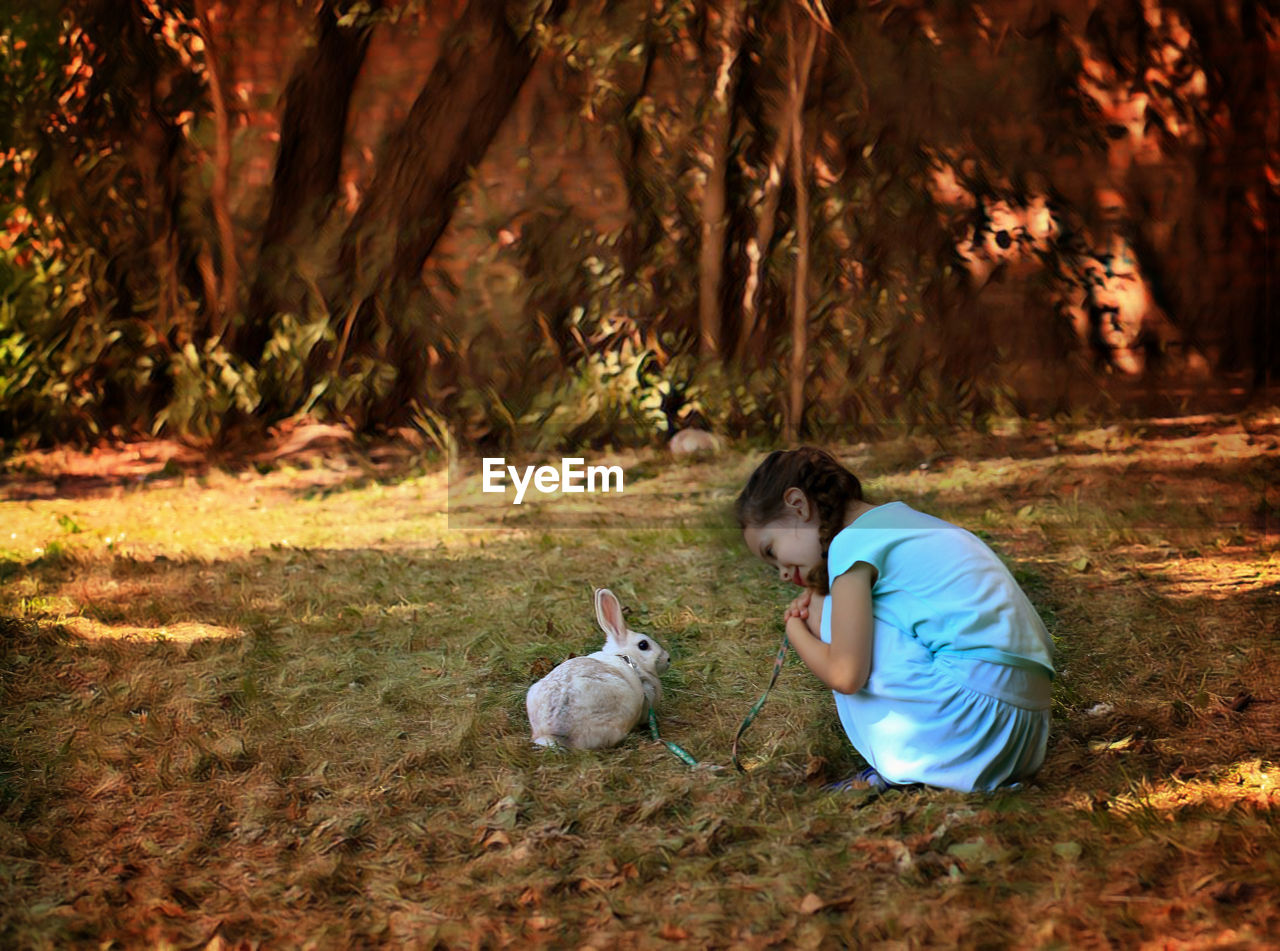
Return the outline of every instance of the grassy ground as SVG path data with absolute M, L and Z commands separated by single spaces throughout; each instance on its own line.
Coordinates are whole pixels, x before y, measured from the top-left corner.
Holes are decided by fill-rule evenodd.
M 723 526 L 722 509 L 758 457 L 733 454 L 699 465 L 642 460 L 644 503 L 689 516 L 661 530 L 629 517 L 600 530 L 450 531 L 441 472 L 311 464 L 235 473 L 138 463 L 84 476 L 68 456 L 11 460 L 1 508 L 0 947 L 687 947 L 1248 948 L 1280 943 L 1280 757 L 1280 537 L 1280 412 L 1151 422 L 1100 429 L 1014 427 L 1002 435 L 836 447 L 881 501 L 897 497 L 983 533 L 1011 565 L 1054 633 L 1060 658 L 1049 760 L 1036 780 L 1017 793 L 828 794 L 819 787 L 859 765 L 840 733 L 829 696 L 793 658 L 745 742 L 753 768 L 745 775 L 690 770 L 639 731 L 614 751 L 548 753 L 531 748 L 522 700 L 528 684 L 564 657 L 598 648 L 590 588 L 606 583 L 622 596 L 633 627 L 653 633 L 673 652 L 662 731 L 705 761 L 726 763 L 733 732 L 768 676 L 786 592 Z

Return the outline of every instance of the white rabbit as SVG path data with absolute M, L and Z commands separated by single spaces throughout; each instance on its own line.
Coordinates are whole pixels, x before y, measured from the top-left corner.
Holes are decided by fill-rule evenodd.
M 616 745 L 660 703 L 662 691 L 659 675 L 669 668 L 669 653 L 652 637 L 632 631 L 626 625 L 619 600 L 607 589 L 595 590 L 597 621 L 607 636 L 604 648 L 590 655 L 569 658 L 528 689 L 526 704 L 535 744 L 595 749 Z

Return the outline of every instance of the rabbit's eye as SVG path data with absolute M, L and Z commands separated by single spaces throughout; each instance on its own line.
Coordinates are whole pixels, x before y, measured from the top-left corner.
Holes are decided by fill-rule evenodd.
M 640 651 L 645 651 L 649 650 L 649 642 L 646 640 L 641 640 L 637 645 Z

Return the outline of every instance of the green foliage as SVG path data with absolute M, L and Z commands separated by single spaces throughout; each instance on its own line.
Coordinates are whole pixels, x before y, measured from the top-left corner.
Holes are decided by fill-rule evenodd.
M 714 431 L 740 437 L 774 435 L 783 428 L 783 394 L 785 390 L 784 379 L 776 367 L 753 371 L 735 367 L 703 363 L 687 352 L 672 359 L 665 367 L 662 380 L 658 385 L 664 397 L 674 389 L 682 404 L 681 412 L 700 416 Z
M 95 319 L 94 288 L 101 283 L 102 262 L 89 250 L 55 256 L 37 254 L 34 242 L 24 240 L 0 252 L 0 437 L 11 438 L 37 430 L 49 436 L 64 437 L 99 432 L 103 397 L 108 387 L 135 383 L 147 375 L 146 355 L 139 355 L 121 326 Z
M 653 351 L 637 344 L 633 336 L 625 334 L 615 348 L 588 353 L 563 382 L 548 391 L 536 394 L 529 411 L 519 421 L 519 432 L 528 434 L 535 449 L 568 448 L 581 445 L 608 442 L 625 445 L 645 444 L 651 440 L 664 422 L 661 405 L 663 393 L 659 384 L 645 370 L 654 357 Z M 611 335 L 618 328 L 607 322 L 599 330 Z
M 65 83 L 63 71 L 67 57 L 60 38 L 66 26 L 59 4 L 54 0 L 0 0 L 0 62 L 0 151 L 17 146 L 22 136 L 52 103 Z M 9 178 L 16 170 L 0 164 L 0 175 Z
M 281 405 L 298 407 L 300 412 L 310 412 L 316 403 L 328 390 L 337 389 L 338 380 L 327 378 L 317 383 L 310 383 L 307 368 L 317 347 L 333 343 L 335 336 L 328 314 L 318 314 L 305 321 L 290 312 L 277 315 L 273 323 L 273 334 L 265 348 L 258 376 L 262 386 L 269 386 Z M 331 397 L 340 404 L 346 393 Z
M 247 415 L 252 413 L 259 400 L 256 370 L 237 361 L 216 340 L 207 340 L 201 348 L 190 342 L 171 356 L 168 374 L 173 386 L 171 401 L 154 417 L 153 434 L 166 430 L 202 437 L 214 436 L 220 429 L 220 421 L 229 411 L 238 410 Z

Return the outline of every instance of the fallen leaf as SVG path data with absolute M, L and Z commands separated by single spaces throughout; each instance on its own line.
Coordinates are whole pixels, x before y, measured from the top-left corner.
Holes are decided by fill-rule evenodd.
M 1094 740 L 1089 742 L 1089 749 L 1094 752 L 1120 751 L 1129 747 L 1133 744 L 1134 738 L 1132 734 L 1116 740 Z
M 1077 860 L 1082 855 L 1082 848 L 1078 842 L 1070 841 L 1054 843 L 1053 852 L 1061 858 L 1071 861 Z
M 518 821 L 519 807 L 519 802 L 515 795 L 509 795 L 499 800 L 490 810 L 488 814 L 491 819 L 489 825 L 496 828 L 507 829 L 514 828 Z
M 988 842 L 983 836 L 976 839 L 951 845 L 947 850 L 947 854 L 958 859 L 968 865 L 988 865 L 997 863 L 1007 857 L 1008 851 L 999 845 Z
M 802 914 L 811 915 L 823 910 L 845 907 L 854 903 L 856 896 L 852 893 L 846 893 L 829 900 L 823 899 L 816 894 L 811 892 L 800 901 L 798 909 Z
M 670 923 L 666 923 L 660 928 L 658 934 L 660 938 L 670 941 L 683 941 L 688 940 L 689 934 L 685 929 Z
M 824 908 L 826 903 L 818 896 L 814 893 L 810 892 L 800 901 L 799 910 L 802 914 L 813 914 Z
M 915 862 L 910 848 L 904 843 L 895 839 L 890 839 L 886 841 L 893 856 L 895 867 L 900 874 L 906 874 L 914 868 Z

